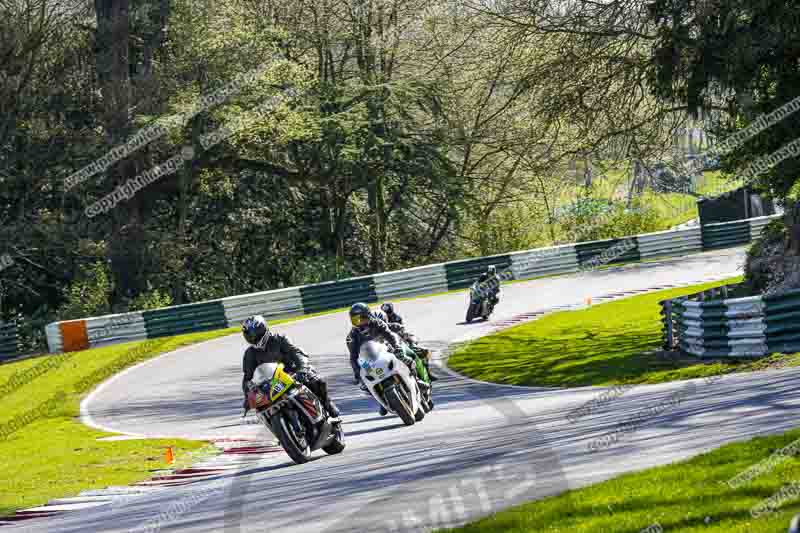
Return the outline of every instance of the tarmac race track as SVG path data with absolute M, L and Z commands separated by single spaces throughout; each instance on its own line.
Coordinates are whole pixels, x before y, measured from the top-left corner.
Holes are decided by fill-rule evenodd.
M 275 453 L 241 472 L 220 476 L 227 488 L 209 494 L 210 481 L 159 490 L 110 505 L 34 521 L 2 531 L 94 532 L 143 531 L 142 524 L 164 512 L 160 531 L 211 532 L 274 531 L 306 533 L 425 531 L 470 521 L 516 504 L 600 481 L 625 473 L 687 458 L 730 442 L 800 426 L 800 369 L 791 369 L 732 376 L 710 383 L 703 380 L 637 387 L 572 423 L 566 414 L 604 391 L 600 388 L 560 390 L 497 386 L 464 379 L 437 367 L 441 379 L 434 388 L 436 407 L 423 422 L 406 429 L 397 417 L 379 417 L 376 404 L 353 385 L 345 344 L 350 321 L 343 311 L 276 327 L 309 353 L 318 370 L 328 378 L 334 397 L 344 415 L 348 449 L 334 457 L 317 451 L 312 462 L 298 467 L 283 453 Z M 86 422 L 124 434 L 197 438 L 241 436 L 268 437 L 265 429 L 255 425 L 241 426 L 241 358 L 245 345 L 240 336 L 230 336 L 179 350 L 128 370 L 100 387 L 83 405 Z M 524 313 L 583 302 L 588 297 L 724 278 L 742 273 L 743 248 L 563 277 L 504 285 L 500 304 L 490 323 L 463 324 L 467 291 L 397 303 L 409 327 L 423 343 L 441 348 L 450 343 L 486 334 L 495 323 Z M 590 452 L 588 445 L 650 406 L 657 412 L 613 446 Z M 679 404 L 669 403 L 672 394 L 692 383 L 694 387 Z M 168 511 L 174 502 L 182 502 L 177 511 Z

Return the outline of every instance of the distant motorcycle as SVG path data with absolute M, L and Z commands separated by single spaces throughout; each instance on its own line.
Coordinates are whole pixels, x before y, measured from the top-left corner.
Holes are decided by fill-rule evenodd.
M 320 449 L 331 455 L 340 453 L 345 449 L 344 434 L 341 421 L 335 424 L 330 421 L 330 415 L 315 394 L 288 374 L 281 363 L 265 363 L 256 368 L 247 397 L 251 409 L 256 410 L 256 415 L 271 433 L 276 437 L 283 448 L 295 463 L 300 464 L 308 462 L 313 451 Z
M 383 344 L 374 340 L 363 343 L 358 361 L 362 381 L 376 401 L 388 411 L 400 417 L 406 426 L 410 426 L 423 420 L 425 416 L 433 408 L 431 387 L 422 361 L 417 358 L 417 378 L 414 377 L 408 367 L 401 361 Z
M 480 290 L 479 286 L 479 282 L 476 281 L 470 288 L 470 299 L 466 317 L 466 322 L 469 323 L 475 318 L 479 316 L 485 320 L 488 319 L 493 311 L 493 306 L 488 295 L 487 291 Z

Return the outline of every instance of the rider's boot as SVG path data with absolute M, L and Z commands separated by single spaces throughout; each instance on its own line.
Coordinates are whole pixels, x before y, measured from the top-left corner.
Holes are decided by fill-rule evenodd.
M 388 413 L 388 411 L 382 406 L 380 406 L 379 412 L 380 416 L 386 416 Z
M 338 420 L 341 414 L 338 408 L 329 395 L 326 381 L 320 381 L 318 386 L 319 388 L 320 398 L 324 406 L 332 418 Z
M 338 408 L 334 402 L 330 399 L 328 399 L 326 403 L 326 408 L 330 414 L 333 418 L 337 419 L 339 418 L 341 414 Z

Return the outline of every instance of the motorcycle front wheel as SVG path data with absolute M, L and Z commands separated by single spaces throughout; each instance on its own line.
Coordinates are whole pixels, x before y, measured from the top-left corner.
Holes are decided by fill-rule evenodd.
M 466 318 L 466 322 L 469 323 L 472 321 L 475 316 L 475 305 L 474 303 L 470 303 L 467 313 Z
M 402 420 L 406 426 L 412 426 L 415 422 L 415 418 L 411 410 L 411 408 L 401 396 L 396 386 L 385 389 L 384 397 L 391 408 Z
M 330 444 L 322 448 L 325 453 L 332 455 L 342 453 L 345 448 L 344 433 L 341 422 L 336 425 L 334 441 L 333 439 Z
M 305 448 L 301 448 L 300 440 L 295 434 L 291 424 L 287 422 L 285 413 L 281 413 L 272 420 L 273 432 L 274 432 L 283 448 L 293 461 L 298 464 L 303 464 L 309 461 L 311 453 L 310 448 L 307 442 Z

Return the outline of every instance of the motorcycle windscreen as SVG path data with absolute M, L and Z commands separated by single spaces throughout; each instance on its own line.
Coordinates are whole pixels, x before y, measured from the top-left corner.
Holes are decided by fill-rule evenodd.
M 379 343 L 375 341 L 367 341 L 361 348 L 360 352 L 360 356 L 364 359 L 368 361 L 377 361 L 381 354 L 384 350 L 383 346 Z
M 263 363 L 255 369 L 252 380 L 256 386 L 260 386 L 271 381 L 278 368 L 278 364 L 274 363 Z

